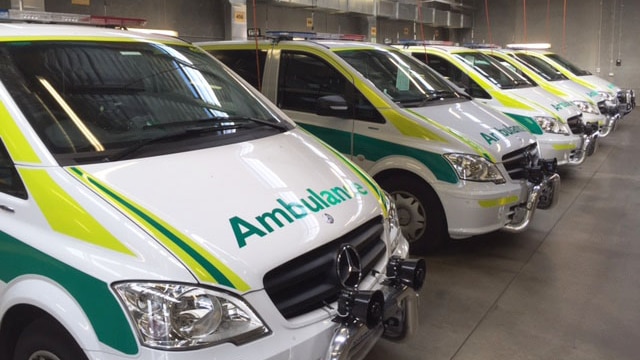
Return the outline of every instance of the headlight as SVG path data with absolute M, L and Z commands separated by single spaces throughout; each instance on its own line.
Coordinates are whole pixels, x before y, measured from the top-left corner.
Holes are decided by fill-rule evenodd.
M 600 113 L 596 106 L 586 101 L 578 100 L 574 100 L 573 103 L 578 107 L 581 112 L 585 113 L 589 113 L 599 115 Z
M 396 206 L 395 202 L 391 196 L 385 192 L 385 203 L 387 210 L 388 215 L 387 218 L 387 223 L 389 240 L 390 244 L 389 244 L 391 251 L 395 250 L 398 244 L 398 240 L 401 233 L 401 229 Z
M 182 284 L 150 283 L 134 282 L 136 283 L 120 283 L 113 286 L 133 322 L 142 343 L 148 347 L 173 350 L 183 350 L 214 345 L 219 343 L 228 342 L 238 345 L 254 340 L 268 333 L 268 329 L 244 301 L 232 295 L 195 286 Z
M 617 100 L 617 98 L 616 94 L 613 94 L 607 91 L 599 91 L 600 94 L 604 96 L 607 101 L 613 101 Z
M 493 182 L 497 184 L 505 183 L 506 181 L 496 165 L 485 158 L 477 155 L 453 153 L 444 154 L 445 157 L 456 171 L 459 178 L 463 180 L 486 182 Z
M 537 116 L 533 118 L 539 125 L 543 130 L 545 132 L 557 134 L 569 134 L 569 130 L 568 127 L 561 123 L 556 119 L 551 117 L 541 116 Z

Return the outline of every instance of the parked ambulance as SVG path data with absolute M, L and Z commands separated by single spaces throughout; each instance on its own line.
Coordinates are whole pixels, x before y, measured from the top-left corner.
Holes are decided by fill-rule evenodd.
M 559 165 L 580 165 L 595 151 L 597 142 L 597 130 L 584 124 L 580 110 L 571 102 L 556 96 L 529 81 L 478 50 L 455 46 L 406 45 L 398 47 L 424 62 L 464 90 L 475 99 L 491 106 L 517 121 L 538 138 L 542 158 L 556 158 Z
M 362 359 L 381 337 L 398 341 L 411 334 L 416 325 L 416 293 L 425 279 L 424 259 L 407 259 L 409 245 L 400 232 L 397 209 L 386 194 L 354 164 L 298 127 L 266 99 L 203 50 L 177 39 L 88 26 L 48 25 L 14 22 L 0 24 L 0 114 L 0 360 L 94 360 L 329 359 Z
M 555 172 L 555 161 L 541 161 L 535 137 L 521 125 L 506 116 L 455 91 L 445 79 L 419 61 L 393 47 L 354 41 L 319 39 L 316 33 L 285 33 L 272 33 L 273 40 L 208 42 L 198 44 L 226 64 L 275 103 L 300 125 L 348 157 L 368 172 L 395 200 L 404 234 L 410 242 L 413 252 L 424 252 L 436 248 L 449 238 L 463 238 L 502 229 L 515 232 L 527 229 L 537 208 L 550 208 L 558 199 L 559 176 Z
M 550 51 L 549 49 L 531 49 L 531 44 L 511 44 L 506 46 L 515 50 L 514 55 L 519 58 L 537 58 L 542 60 L 553 66 L 557 70 L 570 79 L 582 85 L 600 93 L 607 97 L 608 106 L 618 106 L 618 113 L 623 116 L 635 108 L 635 92 L 631 89 L 623 89 L 607 80 L 597 76 L 586 70 L 581 68 L 558 54 Z
M 598 137 L 606 137 L 614 129 L 619 116 L 617 109 L 613 112 L 608 109 L 605 96 L 599 92 L 592 90 L 569 79 L 545 61 L 537 58 L 529 58 L 515 57 L 513 51 L 508 49 L 480 49 L 483 53 L 494 58 L 515 72 L 526 78 L 548 92 L 553 94 L 576 105 L 581 112 L 584 123 L 598 127 Z

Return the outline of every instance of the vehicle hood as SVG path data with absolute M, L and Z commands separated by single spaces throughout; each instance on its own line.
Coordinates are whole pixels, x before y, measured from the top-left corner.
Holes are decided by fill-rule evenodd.
M 241 292 L 261 288 L 264 274 L 275 267 L 325 243 L 332 241 L 382 213 L 380 191 L 368 177 L 301 130 L 296 129 L 286 133 L 257 140 L 188 152 L 78 167 L 72 171 L 82 172 L 91 189 L 163 245 L 156 251 L 169 251 L 202 283 L 225 285 Z
M 421 119 L 421 123 L 425 126 L 435 126 L 462 145 L 467 147 L 450 150 L 468 152 L 469 147 L 481 156 L 487 153 L 492 156 L 494 161 L 501 159 L 503 155 L 535 142 L 535 137 L 517 122 L 490 107 L 474 100 L 439 105 L 404 109 L 409 113 Z
M 591 85 L 590 87 L 600 91 L 607 91 L 611 92 L 615 94 L 622 89 L 621 88 L 603 78 L 599 77 L 595 75 L 585 75 L 581 76 L 577 76 L 579 80 Z
M 559 117 L 565 122 L 570 118 L 581 114 L 580 110 L 571 102 L 563 99 L 550 93 L 538 86 L 533 87 L 510 89 L 503 91 L 506 93 L 520 101 L 544 112 L 548 115 Z
M 560 80 L 551 82 L 553 85 L 571 94 L 573 100 L 581 100 L 590 101 L 596 104 L 601 101 L 606 100 L 605 96 L 598 92 L 589 88 L 579 84 L 571 80 Z

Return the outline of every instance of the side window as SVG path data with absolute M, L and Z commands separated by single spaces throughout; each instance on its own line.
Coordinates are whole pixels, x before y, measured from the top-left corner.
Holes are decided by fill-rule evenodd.
M 256 50 L 232 50 L 228 51 L 216 50 L 208 50 L 208 52 L 226 65 L 257 89 L 259 89 L 258 72 L 260 75 L 264 74 L 264 70 L 266 59 L 266 51 L 261 50 L 256 54 Z M 256 61 L 259 61 L 258 65 L 256 65 Z
M 10 158 L 8 153 L 3 143 L 0 140 L 0 192 L 6 193 L 10 195 L 25 199 L 27 198 L 27 193 L 13 162 Z
M 315 56 L 299 52 L 292 52 L 282 51 L 279 74 L 277 104 L 280 108 L 362 120 L 376 122 L 384 122 L 382 116 L 373 106 L 355 87 L 348 79 L 326 62 Z M 324 105 L 327 101 L 331 102 L 331 109 Z M 344 100 L 341 107 L 338 102 Z M 334 110 L 341 108 L 345 110 Z
M 471 96 L 475 98 L 491 99 L 491 96 L 475 81 L 460 69 L 448 61 L 439 56 L 430 54 L 428 58 L 427 64 L 442 75 L 446 77 L 455 84 L 466 91 Z

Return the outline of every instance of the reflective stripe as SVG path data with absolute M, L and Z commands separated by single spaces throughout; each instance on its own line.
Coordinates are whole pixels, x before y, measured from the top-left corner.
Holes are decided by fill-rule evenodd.
M 47 221 L 53 230 L 60 233 L 97 246 L 128 255 L 134 256 L 136 255 L 115 237 L 61 187 L 56 182 L 45 170 L 18 168 L 20 173 L 30 194 L 42 212 Z
M 27 163 L 40 164 L 41 161 L 17 125 L 4 105 L 5 104 L 0 103 L 0 137 L 6 146 L 13 161 L 17 163 Z
M 460 141 L 468 146 L 472 149 L 478 154 L 495 163 L 496 161 L 494 157 L 489 153 L 485 151 L 485 148 L 474 141 L 465 136 L 462 132 L 457 131 L 450 127 L 445 126 L 422 115 L 421 114 L 411 110 L 406 110 L 410 113 L 435 127 L 436 127 L 443 131 L 448 133 Z
M 510 204 L 515 203 L 518 201 L 518 196 L 511 196 L 509 197 L 501 198 L 497 199 L 479 200 L 478 203 L 481 207 L 485 208 L 489 208 L 502 206 Z
M 244 292 L 250 289 L 249 285 L 201 246 L 175 228 L 146 210 L 111 189 L 77 167 L 72 167 L 69 171 L 84 183 L 99 193 L 108 201 L 132 218 L 136 220 L 140 226 L 169 249 L 191 270 L 196 278 L 202 282 L 217 283 Z
M 563 151 L 568 150 L 572 150 L 577 148 L 578 147 L 574 144 L 555 144 L 551 147 L 555 150 Z
M 7 283 L 18 277 L 26 275 L 38 275 L 49 279 L 63 288 L 79 305 L 88 318 L 95 333 L 100 342 L 118 351 L 128 355 L 135 355 L 138 351 L 138 345 L 130 324 L 121 306 L 107 284 L 40 251 L 0 231 L 0 247 L 11 251 L 0 251 L 0 280 Z M 48 295 L 42 294 L 43 300 Z

